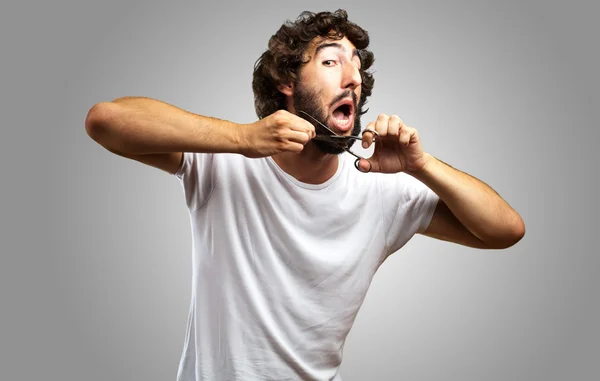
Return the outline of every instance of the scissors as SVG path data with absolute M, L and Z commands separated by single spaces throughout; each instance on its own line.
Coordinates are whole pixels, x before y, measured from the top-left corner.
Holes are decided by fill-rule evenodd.
M 361 172 L 367 173 L 371 171 L 372 166 L 368 158 L 363 157 L 353 152 L 349 149 L 351 142 L 355 140 L 362 141 L 362 136 L 365 132 L 369 132 L 374 134 L 374 141 L 381 136 L 374 130 L 370 129 L 366 129 L 362 131 L 361 136 L 349 135 L 338 135 L 332 130 L 324 124 L 311 115 L 301 110 L 297 111 L 301 113 L 308 116 L 332 134 L 330 135 L 319 135 L 315 136 L 314 140 L 318 140 L 335 144 L 337 145 L 356 158 L 355 163 L 354 161 L 355 168 Z M 360 159 L 366 160 L 369 164 L 369 169 L 366 171 L 362 171 L 359 166 Z

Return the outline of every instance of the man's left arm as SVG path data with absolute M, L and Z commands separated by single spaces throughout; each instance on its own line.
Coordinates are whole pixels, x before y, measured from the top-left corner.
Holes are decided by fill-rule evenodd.
M 478 248 L 500 249 L 507 248 L 517 243 L 525 235 L 525 226 L 521 217 L 501 196 L 485 183 L 465 173 L 458 170 L 428 154 L 424 153 L 425 163 L 421 169 L 415 172 L 408 172 L 414 177 L 422 182 L 436 193 L 440 198 L 428 228 L 422 233 L 427 236 Z
M 358 165 L 359 170 L 366 172 L 398 173 L 402 171 L 416 178 L 436 193 L 440 198 L 428 228 L 422 233 L 428 236 L 477 248 L 500 249 L 512 246 L 522 238 L 525 232 L 524 222 L 518 213 L 490 187 L 483 182 L 446 164 L 423 151 L 420 139 L 415 128 L 406 126 L 397 115 L 380 114 L 376 120 L 368 124 L 363 135 L 364 148 L 370 146 L 375 138 L 375 148 L 373 156 L 367 160 L 361 159 Z

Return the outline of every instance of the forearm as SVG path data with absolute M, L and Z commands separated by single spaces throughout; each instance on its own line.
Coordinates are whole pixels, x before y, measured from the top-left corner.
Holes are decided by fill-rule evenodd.
M 433 190 L 448 207 L 454 215 L 470 232 L 481 240 L 490 243 L 518 239 L 524 234 L 524 224 L 519 214 L 490 187 L 481 181 L 442 162 L 429 154 L 425 154 L 427 158 L 425 166 L 418 172 L 411 174 Z
M 136 155 L 143 154 L 177 152 L 211 152 L 218 153 L 227 152 L 238 153 L 240 148 L 239 125 L 231 122 L 194 114 L 160 101 L 148 98 L 138 97 L 123 97 L 110 102 L 99 103 L 92 108 L 88 114 L 86 121 L 86 130 L 91 137 L 106 148 L 112 151 Z

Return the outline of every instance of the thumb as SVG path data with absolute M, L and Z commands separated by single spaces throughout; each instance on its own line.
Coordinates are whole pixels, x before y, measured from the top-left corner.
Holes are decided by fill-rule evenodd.
M 372 160 L 362 159 L 362 158 L 358 160 L 357 169 L 362 172 L 364 173 L 373 172 L 379 172 L 379 166 L 378 161 L 370 159 Z

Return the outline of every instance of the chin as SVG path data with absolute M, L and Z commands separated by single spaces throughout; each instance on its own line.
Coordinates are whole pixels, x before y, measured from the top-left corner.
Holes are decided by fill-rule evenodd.
M 328 142 L 314 140 L 313 143 L 314 143 L 316 148 L 323 153 L 328 154 L 337 155 L 341 154 L 346 151 L 345 150 L 339 146 Z

